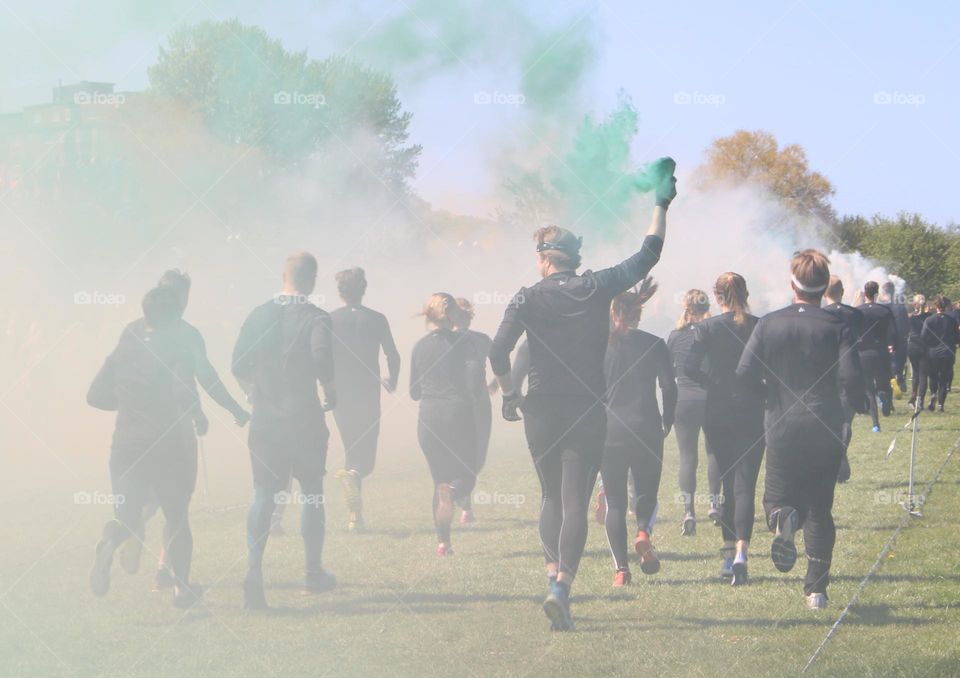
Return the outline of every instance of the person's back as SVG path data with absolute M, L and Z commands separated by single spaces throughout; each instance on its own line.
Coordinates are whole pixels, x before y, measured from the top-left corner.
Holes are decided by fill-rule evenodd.
M 695 326 L 696 338 L 694 353 L 691 358 L 694 364 L 688 365 L 688 372 L 692 375 L 702 374 L 707 393 L 706 419 L 715 422 L 736 425 L 736 418 L 746 413 L 757 415 L 761 398 L 757 393 L 743 388 L 735 374 L 744 348 L 758 320 L 751 314 L 744 314 L 743 323 L 737 323 L 734 312 L 727 312 L 704 320 Z
M 478 401 L 489 401 L 490 397 L 487 385 L 486 364 L 492 344 L 492 340 L 490 336 L 482 332 L 471 329 L 461 330 L 468 345 L 468 355 L 470 386 L 474 399 Z
M 696 337 L 695 324 L 691 323 L 683 327 L 672 330 L 667 341 L 667 346 L 670 352 L 676 376 L 677 384 L 682 397 L 688 399 L 703 399 L 707 396 L 704 384 L 700 383 L 695 376 L 688 371 L 688 366 L 690 362 L 690 352 Z
M 414 400 L 423 401 L 436 400 L 467 403 L 472 401 L 468 380 L 467 362 L 470 356 L 470 348 L 463 334 L 447 329 L 437 329 L 422 337 L 414 346 L 411 362 L 411 396 Z
M 858 345 L 863 332 L 865 319 L 862 312 L 858 309 L 841 302 L 836 302 L 825 305 L 824 309 L 839 316 L 845 322 L 851 333 L 851 337 L 855 344 Z
M 331 314 L 334 339 L 334 362 L 337 367 L 338 396 L 344 397 L 349 392 L 378 392 L 381 387 L 380 352 L 382 346 L 391 365 L 400 361 L 394 345 L 387 320 L 385 315 L 359 304 L 345 306 L 335 310 Z
M 863 317 L 863 330 L 860 340 L 860 352 L 869 352 L 886 353 L 895 334 L 895 323 L 892 311 L 888 306 L 874 302 L 870 301 L 858 307 Z
M 956 321 L 949 315 L 941 310 L 927 317 L 924 322 L 922 330 L 922 337 L 931 358 L 941 359 L 954 357 L 958 341 L 958 330 Z
M 622 428 L 626 436 L 613 436 L 632 440 L 631 432 L 649 426 L 659 427 L 661 423 L 661 413 L 656 394 L 657 378 L 662 378 L 661 387 L 671 394 L 675 402 L 676 390 L 669 353 L 662 339 L 652 334 L 639 330 L 631 330 L 614 339 L 608 348 L 605 359 L 605 374 L 607 382 L 606 403 L 613 416 L 608 417 L 608 439 Z M 673 403 L 665 403 L 665 408 L 672 410 Z

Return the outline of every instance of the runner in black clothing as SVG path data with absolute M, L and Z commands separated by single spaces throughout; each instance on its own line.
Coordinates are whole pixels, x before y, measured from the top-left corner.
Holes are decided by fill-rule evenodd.
M 944 405 L 954 367 L 957 346 L 960 341 L 960 334 L 956 321 L 947 313 L 951 308 L 951 301 L 941 294 L 935 301 L 936 312 L 925 320 L 921 334 L 923 344 L 928 347 L 928 356 L 931 389 L 934 393 L 929 406 L 930 412 L 938 405 L 940 413 L 944 411 Z
M 797 558 L 794 533 L 802 524 L 808 561 L 804 592 L 810 609 L 824 608 L 836 530 L 831 513 L 836 479 L 844 445 L 842 431 L 844 420 L 842 401 L 855 402 L 863 398 L 860 373 L 850 328 L 839 315 L 820 308 L 821 297 L 829 282 L 829 260 L 814 249 L 795 254 L 791 266 L 794 304 L 761 318 L 751 336 L 736 370 L 747 388 L 766 389 L 765 423 L 767 454 L 764 506 L 769 528 L 775 532 L 771 554 L 775 567 L 784 573 L 791 570 Z
M 195 383 L 194 356 L 183 341 L 178 321 L 181 308 L 177 293 L 169 287 L 157 287 L 147 293 L 143 301 L 143 319 L 128 326 L 116 347 L 97 374 L 87 394 L 87 403 L 100 409 L 117 411 L 116 425 L 111 446 L 110 468 L 116 518 L 105 525 L 90 575 L 91 590 L 101 597 L 109 590 L 111 564 L 116 550 L 129 539 L 142 540 L 144 509 L 148 502 L 158 502 L 165 516 L 164 547 L 174 580 L 174 605 L 187 608 L 198 600 L 199 590 L 189 583 L 193 544 L 189 523 L 189 505 L 196 479 L 198 451 L 193 421 L 199 404 Z
M 864 317 L 864 325 L 860 340 L 859 356 L 864 375 L 868 401 L 873 422 L 873 432 L 880 432 L 880 427 L 877 404 L 879 396 L 882 416 L 889 416 L 892 405 L 892 391 L 890 382 L 891 352 L 898 340 L 895 320 L 889 307 L 875 302 L 880 287 L 875 281 L 868 281 L 864 287 L 865 303 L 858 307 Z
M 191 279 L 188 275 L 176 269 L 170 269 L 163 274 L 157 284 L 162 287 L 169 287 L 175 291 L 180 302 L 181 315 L 177 324 L 177 334 L 185 349 L 193 358 L 193 370 L 196 380 L 213 400 L 232 415 L 236 424 L 242 426 L 249 420 L 250 415 L 229 393 L 207 356 L 205 342 L 199 331 L 181 317 L 189 302 Z M 126 540 L 121 550 L 121 563 L 128 572 L 138 571 L 143 544 L 143 535 L 139 534 L 137 539 Z M 165 549 L 161 549 L 154 585 L 156 590 L 173 587 L 175 580 L 167 559 Z M 194 412 L 194 425 L 197 436 L 205 436 L 209 428 L 209 422 L 199 405 Z M 142 526 L 146 524 L 159 507 L 155 501 L 150 501 L 145 508 Z M 197 477 L 195 471 L 191 477 Z
M 759 393 L 741 388 L 735 374 L 744 347 L 757 321 L 749 312 L 747 283 L 739 274 L 728 272 L 719 277 L 714 288 L 715 298 L 723 313 L 695 325 L 696 336 L 689 353 L 686 373 L 695 380 L 705 384 L 707 391 L 703 431 L 705 435 L 707 454 L 715 458 L 721 481 L 720 509 L 723 543 L 721 576 L 730 576 L 732 585 L 746 584 L 748 549 L 754 522 L 756 485 L 764 451 L 763 428 L 763 400 Z
M 535 231 L 541 282 L 520 290 L 508 306 L 492 347 L 489 361 L 503 391 L 503 417 L 511 422 L 520 419 L 517 411 L 522 402 L 526 435 L 541 485 L 543 496 L 540 519 L 540 533 L 551 587 L 543 607 L 555 630 L 569 630 L 574 627 L 569 610 L 569 592 L 586 542 L 588 501 L 601 463 L 606 427 L 604 361 L 608 340 L 610 300 L 641 281 L 659 259 L 666 228 L 666 209 L 676 193 L 672 161 L 665 160 L 658 166 L 666 172 L 657 190 L 653 221 L 640 251 L 615 267 L 578 275 L 581 239 L 555 225 Z M 530 350 L 529 388 L 525 400 L 516 393 L 510 375 L 510 352 L 525 332 Z
M 918 294 L 913 297 L 908 326 L 908 355 L 911 366 L 911 396 L 909 401 L 910 407 L 916 410 L 923 408 L 930 374 L 929 357 L 929 351 L 922 336 L 922 332 L 925 321 L 930 315 L 926 308 L 926 298 L 922 294 Z
M 302 251 L 290 256 L 285 264 L 282 292 L 273 299 L 255 308 L 243 324 L 233 352 L 232 371 L 249 396 L 253 409 L 249 437 L 255 496 L 247 518 L 248 568 L 244 584 L 245 606 L 252 609 L 267 608 L 263 587 L 262 563 L 275 505 L 278 501 L 293 501 L 293 497 L 284 491 L 291 477 L 298 479 L 300 490 L 295 501 L 302 503 L 301 530 L 305 553 L 305 594 L 320 593 L 335 588 L 336 578 L 321 567 L 325 530 L 323 483 L 329 434 L 324 413 L 335 405 L 332 323 L 329 315 L 311 302 L 317 271 L 316 258 Z M 324 401 L 318 396 L 318 381 L 324 391 Z
M 842 299 L 845 291 L 842 281 L 836 276 L 830 276 L 829 283 L 824 295 L 825 309 L 839 315 L 846 323 L 854 343 L 858 370 L 860 366 L 858 347 L 864 321 L 862 313 L 857 309 L 842 303 Z M 852 423 L 856 413 L 864 411 L 866 402 L 849 402 L 843 393 L 842 401 L 844 416 L 844 421 L 842 430 L 843 452 L 837 478 L 837 483 L 843 483 L 849 480 L 851 473 L 847 451 L 852 438 Z
M 643 305 L 655 292 L 658 286 L 648 277 L 637 290 L 624 292 L 613 299 L 611 310 L 611 333 L 605 359 L 607 430 L 601 470 L 607 506 L 605 520 L 607 536 L 616 569 L 614 587 L 630 585 L 631 577 L 627 552 L 627 487 L 628 471 L 634 483 L 635 513 L 638 528 L 633 547 L 640 556 L 641 570 L 646 574 L 655 574 L 661 567 L 651 541 L 651 536 L 663 463 L 663 442 L 672 425 L 677 398 L 677 387 L 669 352 L 662 339 L 637 329 Z M 663 414 L 655 396 L 658 381 L 663 401 Z
M 334 361 L 337 373 L 337 405 L 333 413 L 345 451 L 344 468 L 336 473 L 344 485 L 349 515 L 348 531 L 363 530 L 361 481 L 374 470 L 381 417 L 380 398 L 381 387 L 389 393 L 395 392 L 399 376 L 400 358 L 385 315 L 361 305 L 367 285 L 363 268 L 352 268 L 336 274 L 338 292 L 346 305 L 331 313 L 334 342 Z M 381 379 L 380 352 L 387 358 L 388 376 Z
M 709 316 L 709 298 L 705 291 L 693 289 L 687 292 L 683 300 L 684 310 L 674 330 L 669 335 L 667 345 L 670 351 L 679 391 L 674 424 L 679 453 L 679 487 L 683 497 L 685 512 L 680 533 L 685 536 L 693 536 L 696 532 L 696 476 L 699 454 L 699 440 L 704 418 L 706 395 L 706 388 L 686 373 L 689 352 L 696 335 L 695 325 Z M 709 498 L 708 517 L 718 528 L 721 524 L 717 499 L 720 495 L 720 474 L 717 468 L 715 456 L 707 455 Z
M 882 287 L 884 298 L 883 304 L 889 307 L 893 315 L 897 333 L 897 342 L 894 346 L 892 357 L 892 373 L 901 391 L 906 392 L 905 370 L 908 350 L 907 342 L 908 332 L 908 310 L 905 304 L 898 301 L 894 282 L 888 281 Z
M 473 394 L 479 366 L 473 355 L 474 348 L 463 333 L 452 331 L 460 311 L 453 296 L 438 292 L 429 299 L 423 311 L 430 332 L 418 341 L 413 348 L 410 371 L 410 396 L 420 403 L 418 421 L 418 439 L 430 469 L 434 485 L 432 505 L 438 543 L 437 555 L 444 556 L 452 553 L 450 529 L 454 511 L 454 502 L 460 502 L 472 492 L 475 484 L 477 462 Z
M 456 301 L 460 312 L 454 327 L 455 331 L 463 333 L 470 346 L 470 373 L 473 378 L 471 385 L 475 427 L 475 438 L 477 445 L 477 452 L 474 470 L 477 476 L 485 464 L 489 446 L 492 422 L 492 405 L 487 382 L 486 362 L 490 352 L 492 341 L 488 335 L 470 328 L 475 313 L 473 304 L 465 298 L 457 298 Z M 476 522 L 472 508 L 471 495 L 467 494 L 461 501 L 462 511 L 460 518 L 461 525 Z

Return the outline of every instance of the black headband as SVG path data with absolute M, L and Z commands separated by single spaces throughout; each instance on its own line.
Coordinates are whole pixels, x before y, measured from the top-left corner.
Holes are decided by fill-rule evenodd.
M 537 252 L 541 252 L 549 250 L 555 250 L 560 251 L 572 256 L 578 254 L 581 246 L 582 246 L 582 237 L 578 237 L 576 240 L 576 248 L 572 250 L 567 246 L 561 243 L 555 242 L 543 242 L 538 244 L 536 250 Z

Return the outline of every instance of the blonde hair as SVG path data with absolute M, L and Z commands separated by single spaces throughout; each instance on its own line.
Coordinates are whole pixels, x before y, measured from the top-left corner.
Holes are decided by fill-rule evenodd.
M 699 289 L 690 289 L 684 296 L 682 300 L 683 310 L 681 315 L 676 324 L 676 329 L 682 329 L 690 325 L 703 320 L 709 316 L 710 302 L 707 293 Z
M 639 286 L 621 293 L 612 300 L 611 309 L 611 329 L 609 341 L 612 344 L 638 325 L 642 312 L 643 305 L 657 292 L 658 284 L 650 277 L 646 277 Z
M 749 294 L 745 280 L 741 275 L 733 272 L 726 272 L 719 276 L 714 287 L 714 294 L 720 305 L 729 308 L 733 312 L 735 325 L 743 325 L 750 310 L 747 302 Z
M 315 286 L 318 266 L 316 258 L 308 252 L 302 251 L 290 255 L 286 260 L 284 268 L 284 279 L 288 282 L 299 292 L 303 294 L 311 294 Z
M 814 249 L 806 249 L 795 254 L 791 262 L 791 272 L 794 279 L 802 286 L 814 291 L 806 291 L 798 288 L 796 284 L 793 285 L 796 294 L 799 299 L 810 302 L 819 302 L 830 283 L 831 278 L 829 267 L 830 261 L 823 253 Z
M 455 299 L 459 312 L 459 316 L 454 325 L 468 330 L 475 315 L 474 305 L 469 300 L 463 297 L 460 297 Z
M 426 302 L 420 315 L 424 316 L 428 322 L 442 329 L 451 329 L 455 324 L 460 311 L 456 301 L 452 295 L 443 292 L 433 294 Z
M 575 270 L 581 265 L 581 257 L 579 253 L 582 240 L 569 231 L 554 225 L 538 228 L 534 233 L 533 238 L 537 245 L 538 254 L 552 263 L 555 268 L 562 270 Z M 553 245 L 553 248 L 544 249 L 545 244 Z
M 926 297 L 922 294 L 914 294 L 912 301 L 912 315 L 919 315 L 923 313 L 926 309 Z

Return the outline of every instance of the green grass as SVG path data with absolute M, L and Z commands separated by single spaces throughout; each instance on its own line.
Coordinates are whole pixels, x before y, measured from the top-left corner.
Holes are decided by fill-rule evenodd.
M 195 580 L 209 587 L 203 607 L 185 613 L 172 608 L 168 596 L 152 593 L 149 556 L 138 576 L 127 576 L 115 564 L 113 587 L 107 599 L 94 599 L 85 582 L 94 543 L 109 508 L 74 504 L 73 492 L 107 487 L 104 454 L 88 451 L 64 458 L 68 471 L 46 451 L 19 451 L 2 482 L 9 523 L 0 532 L 4 546 L 0 570 L 0 676 L 102 675 L 109 676 L 478 675 L 602 675 L 755 676 L 799 674 L 902 520 L 903 510 L 890 500 L 905 486 L 910 437 L 905 436 L 891 461 L 882 458 L 901 415 L 888 420 L 884 434 L 872 434 L 859 417 L 851 450 L 853 481 L 838 488 L 835 514 L 839 528 L 828 611 L 808 612 L 802 594 L 803 561 L 789 576 L 777 573 L 768 559 L 769 538 L 760 521 L 751 550 L 751 585 L 734 590 L 717 576 L 719 535 L 705 520 L 694 538 L 679 537 L 680 506 L 676 504 L 676 448 L 672 435 L 668 442 L 656 542 L 664 563 L 660 575 L 640 578 L 630 590 L 611 590 L 612 570 L 603 529 L 592 522 L 586 554 L 575 588 L 576 634 L 549 634 L 540 606 L 545 589 L 536 523 L 539 493 L 519 427 L 497 426 L 490 459 L 477 491 L 522 497 L 523 504 L 478 506 L 478 524 L 454 531 L 455 557 L 436 558 L 429 514 L 430 484 L 425 464 L 403 436 L 385 435 L 378 470 L 365 486 L 369 531 L 363 535 L 344 534 L 341 489 L 329 480 L 327 566 L 339 576 L 340 589 L 317 598 L 300 598 L 301 551 L 293 514 L 286 517 L 290 536 L 270 541 L 266 565 L 271 613 L 256 615 L 242 611 L 240 583 L 244 572 L 244 511 L 250 488 L 245 454 L 237 440 L 218 428 L 208 441 L 214 511 L 204 510 L 198 494 L 195 516 Z M 910 521 L 811 671 L 812 676 L 960 675 L 960 451 L 943 470 L 918 519 Z M 920 491 L 927 486 L 960 435 L 960 417 L 926 415 L 917 475 Z M 160 520 L 149 526 L 147 544 L 158 544 Z

